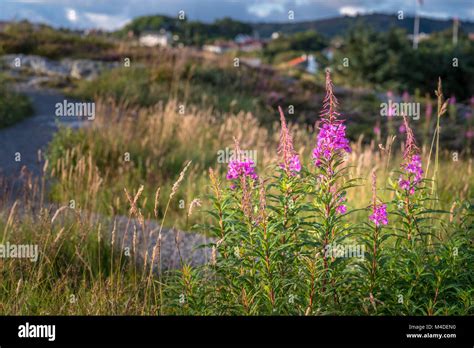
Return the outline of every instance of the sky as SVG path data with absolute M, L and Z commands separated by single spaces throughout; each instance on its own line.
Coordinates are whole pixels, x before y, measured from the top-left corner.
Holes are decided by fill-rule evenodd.
M 41 22 L 57 27 L 65 27 L 73 29 L 98 28 L 109 30 L 118 29 L 135 17 L 144 15 L 161 14 L 176 16 L 183 9 L 188 19 L 211 22 L 216 19 L 228 16 L 239 20 L 253 22 L 276 22 L 288 21 L 288 11 L 294 11 L 294 20 L 299 21 L 319 19 L 347 15 L 351 16 L 359 14 L 375 13 L 396 13 L 403 10 L 406 15 L 413 15 L 416 9 L 423 16 L 446 19 L 456 17 L 465 20 L 474 21 L 474 0 L 0 0 L 0 20 L 14 20 L 27 19 L 33 22 Z M 421 1 L 422 5 L 417 5 L 417 1 Z

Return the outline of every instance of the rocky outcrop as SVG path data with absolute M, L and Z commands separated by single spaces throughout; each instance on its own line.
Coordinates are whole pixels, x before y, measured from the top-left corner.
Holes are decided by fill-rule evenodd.
M 118 66 L 118 63 L 105 62 L 81 59 L 64 59 L 60 61 L 55 61 L 44 57 L 32 55 L 14 54 L 11 54 L 0 57 L 0 61 L 8 68 L 15 70 L 19 70 L 24 69 L 33 74 L 38 75 L 44 75 L 53 77 L 68 78 L 91 80 L 97 78 L 99 74 L 105 70 L 113 68 Z

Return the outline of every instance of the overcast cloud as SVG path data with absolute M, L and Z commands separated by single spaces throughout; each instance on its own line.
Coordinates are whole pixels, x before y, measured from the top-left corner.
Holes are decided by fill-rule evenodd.
M 375 12 L 392 13 L 402 10 L 409 15 L 414 13 L 417 0 L 261 0 L 0 0 L 0 20 L 27 19 L 31 21 L 46 23 L 57 27 L 84 28 L 96 27 L 109 30 L 113 30 L 122 26 L 135 17 L 143 15 L 158 14 L 177 15 L 180 10 L 184 10 L 189 19 L 209 22 L 226 16 L 245 21 L 258 21 L 262 22 L 281 21 L 287 21 L 289 9 L 295 12 L 295 20 L 299 21 L 325 18 L 343 15 L 352 15 Z M 456 17 L 466 20 L 474 21 L 474 0 L 424 0 L 423 5 L 419 6 L 419 11 L 422 15 L 446 19 Z

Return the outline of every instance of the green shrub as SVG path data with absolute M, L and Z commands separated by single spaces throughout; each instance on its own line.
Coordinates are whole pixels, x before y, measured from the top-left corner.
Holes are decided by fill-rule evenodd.
M 9 90 L 7 86 L 3 82 L 0 76 L 0 128 L 7 127 L 16 123 L 32 115 L 33 109 L 30 101 L 27 97 Z

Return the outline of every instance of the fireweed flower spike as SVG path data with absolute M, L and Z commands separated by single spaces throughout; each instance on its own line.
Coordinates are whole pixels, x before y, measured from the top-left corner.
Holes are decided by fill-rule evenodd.
M 414 135 L 412 129 L 409 127 L 407 119 L 404 116 L 404 123 L 406 131 L 406 137 L 407 137 L 405 149 L 403 154 L 404 162 L 402 165 L 402 169 L 406 172 L 399 177 L 399 185 L 401 189 L 408 191 L 410 195 L 413 195 L 418 184 L 421 182 L 423 174 L 421 159 L 419 155 L 419 150 L 416 145 Z
M 343 151 L 350 153 L 351 149 L 349 144 L 349 140 L 346 138 L 344 121 L 336 119 L 340 115 L 336 110 L 338 102 L 333 92 L 333 85 L 330 76 L 329 70 L 326 70 L 326 95 L 323 102 L 323 109 L 321 112 L 322 119 L 320 123 L 316 146 L 313 150 L 313 158 L 316 166 L 320 166 L 323 160 L 329 160 L 337 153 Z
M 281 161 L 280 166 L 285 171 L 288 176 L 296 176 L 301 170 L 301 165 L 300 160 L 298 154 L 294 150 L 292 137 L 288 129 L 285 118 L 284 114 L 280 106 L 277 108 L 279 109 L 281 124 L 280 143 L 279 141 L 278 153 L 281 157 Z
M 386 225 L 388 224 L 388 220 L 386 208 L 386 204 L 378 204 L 378 202 L 376 194 L 376 177 L 375 170 L 372 175 L 372 184 L 373 200 L 372 209 L 373 213 L 369 216 L 369 220 L 371 220 L 377 227 L 381 225 Z
M 328 175 L 331 176 L 334 171 L 332 160 L 335 156 L 339 156 L 344 152 L 350 153 L 351 149 L 349 144 L 349 140 L 346 138 L 344 121 L 338 119 L 339 114 L 337 111 L 338 102 L 333 92 L 333 84 L 330 75 L 329 68 L 326 71 L 326 95 L 323 102 L 323 108 L 321 112 L 321 120 L 319 126 L 319 132 L 316 146 L 313 150 L 313 157 L 314 163 L 317 167 L 321 167 L 324 162 L 327 166 L 325 175 L 320 175 L 320 181 L 329 181 Z M 336 197 L 336 212 L 343 215 L 347 210 L 345 204 L 345 197 L 341 195 Z M 335 191 L 335 186 L 329 188 L 330 192 Z

